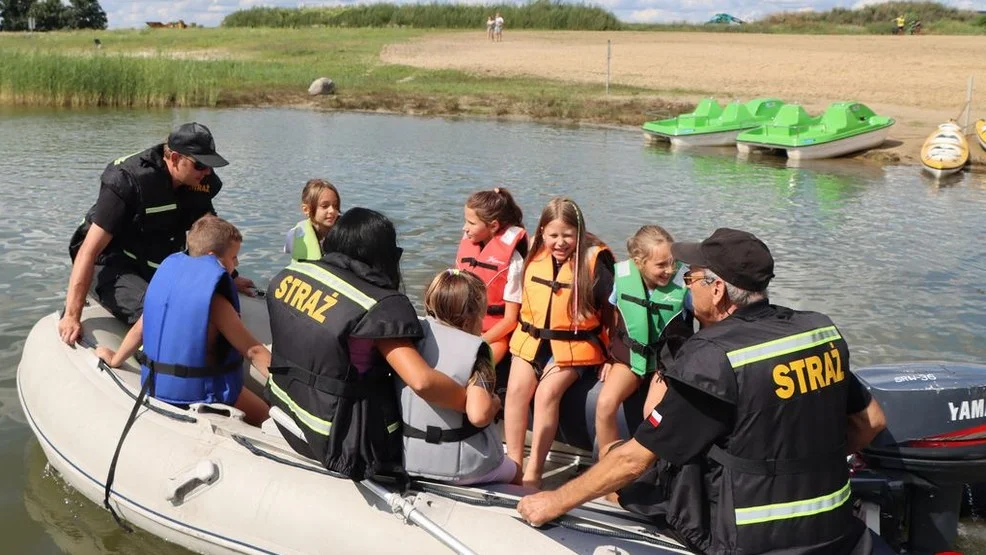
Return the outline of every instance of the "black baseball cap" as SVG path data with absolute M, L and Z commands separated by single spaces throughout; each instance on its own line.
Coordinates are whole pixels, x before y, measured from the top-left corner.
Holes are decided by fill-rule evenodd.
M 774 261 L 768 247 L 754 235 L 748 232 L 726 228 L 720 228 L 700 243 L 676 242 L 672 244 L 672 254 L 678 260 L 686 264 L 710 269 L 725 281 L 740 288 L 750 291 L 760 291 L 765 290 L 773 276 Z
M 167 145 L 173 151 L 188 156 L 201 163 L 211 168 L 223 167 L 228 165 L 228 161 L 216 152 L 214 139 L 211 132 L 206 126 L 196 122 L 192 122 L 181 125 L 169 135 Z

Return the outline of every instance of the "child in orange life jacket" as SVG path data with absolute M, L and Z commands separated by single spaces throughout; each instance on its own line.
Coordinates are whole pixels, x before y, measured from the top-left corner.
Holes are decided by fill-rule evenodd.
M 582 371 L 595 371 L 607 358 L 604 323 L 610 321 L 611 305 L 605 301 L 612 288 L 613 257 L 608 248 L 586 230 L 581 210 L 574 202 L 566 198 L 558 197 L 551 200 L 542 212 L 525 267 L 520 321 L 511 339 L 510 350 L 513 356 L 507 388 L 505 408 L 505 430 L 508 458 L 521 465 L 530 404 L 534 398 L 533 438 L 530 459 L 523 475 L 523 484 L 540 488 L 543 465 L 558 427 L 560 401 L 564 393 L 577 379 Z
M 301 209 L 306 218 L 297 224 L 288 233 L 283 252 L 290 253 L 293 260 L 309 260 L 320 259 L 322 255 L 321 244 L 339 216 L 341 211 L 341 201 L 339 193 L 336 187 L 328 181 L 321 179 L 311 179 L 306 183 L 302 193 L 302 200 Z
M 179 303 L 182 296 L 189 297 L 194 296 L 169 288 L 167 265 L 174 265 L 190 258 L 210 257 L 229 275 L 238 264 L 238 255 L 242 242 L 242 236 L 235 226 L 215 216 L 205 215 L 193 224 L 187 236 L 188 255 L 177 253 L 166 258 L 149 285 L 143 314 L 129 331 L 116 351 L 103 347 L 96 348 L 96 355 L 110 366 L 116 368 L 133 355 L 144 342 L 145 319 L 149 318 L 160 321 L 169 315 L 154 312 L 164 311 L 168 302 Z M 206 296 L 208 319 L 205 329 L 206 359 L 201 364 L 214 367 L 223 363 L 220 357 L 222 339 L 245 357 L 266 377 L 271 357 L 270 351 L 245 327 L 235 307 L 220 290 L 221 281 L 210 297 Z M 245 421 L 256 426 L 267 418 L 268 406 L 261 398 L 242 385 L 241 368 L 236 367 L 237 374 L 224 381 L 221 377 L 202 383 L 202 394 L 205 398 L 184 400 L 183 404 L 198 402 L 221 402 L 233 405 L 246 413 Z M 160 326 L 163 332 L 181 334 L 183 328 L 193 324 L 189 322 L 170 321 Z M 157 337 L 154 344 L 169 345 L 172 351 L 181 349 L 182 338 Z M 169 376 L 172 380 L 192 380 L 200 378 L 181 378 Z M 168 312 L 178 313 L 179 306 L 172 306 Z M 237 389 L 230 391 L 224 389 L 234 383 Z M 230 294 L 237 294 L 234 287 Z M 196 267 L 187 264 L 185 268 Z
M 683 281 L 683 268 L 675 260 L 671 253 L 672 236 L 661 226 L 647 225 L 640 228 L 626 243 L 630 259 L 616 264 L 614 286 L 609 302 L 619 310 L 614 311 L 615 323 L 610 328 L 610 351 L 612 362 L 599 377 L 604 383 L 598 398 L 595 420 L 596 440 L 602 457 L 608 450 L 609 446 L 618 440 L 617 413 L 624 401 L 646 382 L 648 389 L 644 410 L 645 418 L 661 398 L 666 387 L 662 380 L 663 359 L 671 360 L 679 348 L 693 333 L 692 315 L 685 305 L 686 286 Z
M 486 285 L 488 305 L 482 328 L 483 339 L 492 345 L 494 364 L 500 363 L 506 355 L 510 336 L 516 326 L 522 298 L 521 291 L 523 277 L 524 257 L 527 253 L 527 235 L 522 223 L 523 213 L 506 188 L 497 188 L 491 191 L 480 191 L 472 194 L 465 204 L 463 234 L 456 257 L 456 266 L 477 275 Z
M 501 407 L 499 398 L 494 392 L 496 375 L 489 345 L 480 336 L 487 305 L 485 285 L 476 275 L 456 269 L 440 272 L 426 289 L 424 301 L 427 317 L 423 323 L 424 336 L 416 345 L 425 361 L 466 388 L 465 415 L 429 404 L 403 384 L 398 387 L 402 408 L 404 428 L 405 466 L 408 473 L 458 484 L 493 483 L 507 483 L 516 479 L 519 469 L 514 462 L 504 456 L 499 428 L 491 425 Z M 430 428 L 433 437 L 429 440 L 425 431 Z M 436 436 L 435 427 L 442 431 Z

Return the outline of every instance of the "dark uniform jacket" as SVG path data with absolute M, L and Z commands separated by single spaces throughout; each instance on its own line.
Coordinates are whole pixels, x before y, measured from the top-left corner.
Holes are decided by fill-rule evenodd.
M 763 301 L 737 310 L 732 316 L 702 330 L 686 342 L 665 375 L 669 381 L 668 394 L 636 431 L 635 438 L 671 465 L 663 476 L 659 502 L 668 522 L 691 544 L 709 554 L 783 553 L 788 554 L 844 554 L 854 552 L 863 537 L 864 525 L 853 516 L 846 461 L 847 415 L 865 409 L 870 396 L 849 370 L 848 349 L 839 331 L 825 315 L 770 305 Z M 636 505 L 640 501 L 628 495 L 627 504 Z
M 212 200 L 222 187 L 222 181 L 211 172 L 198 187 L 184 186 L 175 189 L 163 158 L 163 143 L 144 151 L 115 160 L 108 165 L 102 174 L 99 196 L 70 241 L 70 256 L 74 259 L 92 223 L 95 223 L 113 235 L 111 242 L 98 258 L 96 264 L 131 270 L 149 281 L 157 267 L 166 257 L 185 248 L 185 234 L 196 220 L 206 214 L 215 214 Z

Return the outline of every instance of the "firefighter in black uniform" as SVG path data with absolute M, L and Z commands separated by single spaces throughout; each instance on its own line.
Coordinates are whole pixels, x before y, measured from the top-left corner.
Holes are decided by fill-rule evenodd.
M 668 389 L 629 442 L 615 447 L 588 473 L 555 491 L 524 497 L 517 509 L 531 524 L 541 524 L 584 502 L 629 485 L 620 492 L 620 503 L 629 509 L 664 517 L 685 543 L 705 553 L 724 554 L 788 553 L 797 554 L 861 555 L 872 552 L 874 540 L 861 521 L 853 517 L 846 455 L 864 447 L 885 425 L 881 409 L 850 370 L 846 343 L 830 319 L 820 313 L 797 311 L 767 303 L 767 286 L 773 275 L 773 259 L 766 245 L 750 233 L 722 228 L 701 243 L 675 243 L 672 248 L 675 258 L 691 266 L 685 276 L 702 329 L 684 344 L 665 374 Z
M 322 243 L 325 254 L 320 260 L 294 261 L 271 280 L 267 297 L 273 343 L 267 394 L 270 402 L 290 416 L 304 433 L 304 441 L 285 431 L 282 435 L 297 452 L 321 461 L 328 470 L 355 480 L 380 476 L 403 477 L 403 439 L 400 409 L 393 376 L 395 372 L 417 395 L 441 407 L 465 413 L 465 389 L 449 377 L 427 365 L 413 343 L 423 335 L 421 324 L 409 299 L 401 291 L 399 261 L 402 251 L 397 245 L 395 227 L 384 215 L 368 209 L 355 207 L 343 213 Z
M 114 316 L 128 324 L 133 324 L 140 317 L 146 288 L 157 267 L 168 255 L 184 250 L 186 233 L 197 219 L 206 214 L 216 214 L 211 200 L 221 189 L 222 183 L 212 170 L 229 164 L 216 150 L 213 136 L 206 126 L 194 122 L 181 125 L 170 134 L 166 142 L 137 153 L 116 159 L 107 166 L 102 175 L 98 198 L 71 239 L 69 248 L 73 263 L 66 301 L 65 313 L 59 323 L 59 334 L 65 343 L 74 344 L 81 332 L 81 313 L 87 292 L 91 292 Z M 241 292 L 253 292 L 253 282 L 238 276 L 234 281 Z

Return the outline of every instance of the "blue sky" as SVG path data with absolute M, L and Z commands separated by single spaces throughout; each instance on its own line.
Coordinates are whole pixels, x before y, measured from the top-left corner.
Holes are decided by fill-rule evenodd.
M 835 7 L 854 7 L 879 3 L 884 0 L 597 0 L 593 2 L 613 11 L 621 20 L 635 22 L 705 21 L 716 12 L 727 12 L 744 19 L 753 19 L 769 13 L 781 11 L 826 10 Z M 108 16 L 110 28 L 142 27 L 146 21 L 170 21 L 180 19 L 206 26 L 217 26 L 224 16 L 236 10 L 259 6 L 334 6 L 357 3 L 357 0 L 309 1 L 304 2 L 280 0 L 143 0 L 139 1 L 101 0 L 101 4 Z M 966 9 L 986 10 L 986 0 L 938 0 L 943 4 Z M 479 0 L 482 5 L 490 1 Z

